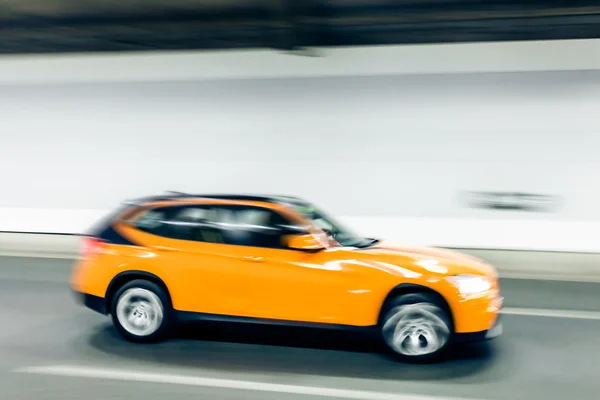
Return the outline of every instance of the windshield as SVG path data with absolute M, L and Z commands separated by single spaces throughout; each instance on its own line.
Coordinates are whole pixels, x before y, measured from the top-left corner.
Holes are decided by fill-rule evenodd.
M 311 221 L 316 226 L 328 234 L 341 245 L 345 247 L 367 247 L 377 242 L 377 240 L 373 239 L 363 238 L 345 227 L 322 211 L 309 204 L 295 204 L 291 206 L 303 216 Z

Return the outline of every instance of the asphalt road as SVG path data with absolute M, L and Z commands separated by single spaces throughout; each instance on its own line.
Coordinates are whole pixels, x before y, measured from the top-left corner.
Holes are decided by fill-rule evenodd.
M 73 302 L 66 283 L 70 264 L 69 260 L 33 259 L 0 257 L 0 397 L 7 399 L 164 399 L 167 395 L 170 400 L 193 399 L 314 399 L 340 397 L 379 400 L 438 400 L 447 398 L 532 400 L 539 399 L 597 399 L 599 386 L 597 374 L 600 369 L 600 284 L 568 282 L 524 280 L 502 280 L 502 290 L 512 314 L 504 316 L 504 336 L 492 342 L 460 348 L 446 360 L 434 365 L 409 365 L 392 361 L 378 351 L 378 345 L 367 337 L 333 332 L 224 326 L 192 326 L 170 341 L 153 345 L 133 345 L 122 340 L 112 328 L 109 319 L 79 307 Z M 592 319 L 581 319 L 569 311 L 589 310 Z M 558 316 L 526 316 L 518 313 L 549 314 L 553 309 Z M 341 389 L 345 391 L 327 391 L 322 388 Z

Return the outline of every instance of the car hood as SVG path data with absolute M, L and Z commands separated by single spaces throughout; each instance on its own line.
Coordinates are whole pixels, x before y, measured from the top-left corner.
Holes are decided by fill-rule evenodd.
M 434 274 L 449 275 L 467 274 L 482 275 L 494 278 L 497 278 L 497 273 L 495 268 L 484 261 L 469 255 L 455 251 L 433 247 L 418 246 L 382 241 L 375 245 L 361 251 L 375 259 L 381 260 L 387 263 L 398 265 L 422 273 L 429 272 Z

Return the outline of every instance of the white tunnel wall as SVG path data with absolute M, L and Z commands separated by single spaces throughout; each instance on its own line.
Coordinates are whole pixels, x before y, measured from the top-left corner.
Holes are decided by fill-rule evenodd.
M 100 84 L 4 85 L 0 91 L 0 231 L 79 233 L 123 199 L 165 191 L 278 193 L 304 196 L 344 219 L 367 235 L 446 246 L 600 251 L 600 241 L 594 237 L 600 225 L 598 177 L 600 170 L 600 72 L 571 72 L 382 76 Z M 540 212 L 479 209 L 467 207 L 463 191 L 518 192 L 556 196 L 561 204 L 552 210 Z

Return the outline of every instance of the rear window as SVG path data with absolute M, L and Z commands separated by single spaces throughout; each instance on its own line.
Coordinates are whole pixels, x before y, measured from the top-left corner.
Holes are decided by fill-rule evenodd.
M 164 220 L 166 216 L 166 210 L 162 210 L 151 210 L 142 215 L 139 219 L 134 222 L 134 226 L 138 229 L 143 231 L 150 232 L 157 230 L 162 225 Z

